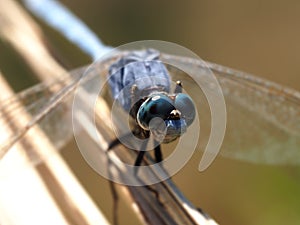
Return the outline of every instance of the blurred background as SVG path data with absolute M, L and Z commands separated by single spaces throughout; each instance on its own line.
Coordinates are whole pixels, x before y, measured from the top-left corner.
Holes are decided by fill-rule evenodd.
M 137 40 L 154 39 L 174 42 L 192 50 L 203 59 L 257 75 L 283 85 L 300 91 L 300 44 L 300 2 L 295 0 L 279 1 L 239 0 L 191 1 L 142 1 L 64 0 L 60 1 L 84 21 L 107 45 L 116 46 Z M 296 167 L 281 167 L 258 165 L 221 158 L 217 159 L 209 169 L 201 174 L 197 169 L 201 154 L 197 153 L 192 159 L 173 179 L 186 196 L 197 206 L 209 213 L 213 218 L 221 224 L 265 225 L 270 224 L 300 224 L 300 170 Z M 111 220 L 111 199 L 107 198 L 110 194 L 107 182 L 90 168 L 82 158 L 74 143 L 70 143 L 69 148 L 63 152 L 65 157 L 82 183 L 105 213 Z M 17 55 L 4 43 L 0 41 L 0 67 L 2 72 L 8 76 L 17 91 L 30 86 L 37 81 L 29 76 L 31 72 Z M 89 58 L 73 45 L 64 40 L 60 34 L 41 23 L 54 51 L 59 49 L 57 57 L 69 68 L 73 68 L 84 65 L 90 62 Z M 133 213 L 124 202 L 120 207 L 119 220 L 121 224 L 140 224 Z M 25 78 L 21 80 L 16 74 L 22 74 Z
M 151 1 L 147 2 L 133 1 L 94 1 L 90 0 L 83 2 L 78 0 L 66 1 L 61 1 L 85 21 L 100 37 L 107 45 L 116 46 L 137 40 L 152 39 L 164 40 L 177 43 L 190 49 L 204 59 L 269 78 L 271 80 L 299 89 L 299 74 L 300 69 L 299 60 L 300 47 L 298 43 L 300 35 L 299 26 L 300 2 L 291 0 L 287 1 L 241 1 L 235 0 L 225 1 L 172 1 L 172 5 L 169 1 Z

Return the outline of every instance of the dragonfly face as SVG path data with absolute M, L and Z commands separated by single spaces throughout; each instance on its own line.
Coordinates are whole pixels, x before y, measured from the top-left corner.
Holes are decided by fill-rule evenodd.
M 163 93 L 158 93 L 153 95 L 146 99 L 139 109 L 137 113 L 137 121 L 139 126 L 145 130 L 150 130 L 154 137 L 160 141 L 164 143 L 168 143 L 176 139 L 185 132 L 187 128 L 193 121 L 195 117 L 195 108 L 194 104 L 192 100 L 188 95 L 181 93 L 170 95 Z

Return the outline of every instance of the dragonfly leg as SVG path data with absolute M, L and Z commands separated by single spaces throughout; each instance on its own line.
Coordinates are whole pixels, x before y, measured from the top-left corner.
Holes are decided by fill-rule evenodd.
M 154 152 L 156 163 L 157 163 L 161 162 L 163 159 L 161 148 L 159 143 L 156 142 L 158 141 L 154 141 L 154 146 L 157 146 L 154 148 Z
M 110 178 L 109 182 L 109 186 L 112 194 L 113 200 L 112 208 L 113 220 L 113 224 L 116 225 L 118 224 L 118 210 L 119 196 L 118 196 L 116 188 L 114 183 Z
M 115 139 L 111 142 L 110 143 L 107 149 L 107 151 L 109 151 L 113 149 L 115 147 L 121 143 L 119 139 L 117 138 Z
M 145 139 L 142 144 L 141 149 L 140 149 L 137 157 L 134 164 L 135 168 L 134 166 L 134 174 L 136 177 L 138 170 L 139 166 L 140 166 L 144 156 L 146 152 L 146 150 L 145 152 L 149 139 Z
M 126 140 L 126 139 L 131 137 L 132 133 L 130 132 L 129 132 L 125 134 L 120 137 L 115 139 L 111 142 L 110 143 L 107 149 L 107 151 L 113 150 L 112 149 L 120 144 L 122 144 L 121 142 L 122 140 Z
M 118 213 L 119 197 L 113 180 L 113 176 L 111 172 L 110 167 L 112 164 L 112 162 L 108 156 L 108 160 L 107 167 L 109 179 L 108 178 L 109 185 L 112 195 L 113 199 L 112 210 L 113 224 L 116 225 L 118 224 Z M 114 144 L 116 145 L 119 144 L 115 141 L 118 144 Z M 118 140 L 117 138 L 116 140 Z M 108 150 L 110 150 L 109 148 Z
M 134 166 L 138 167 L 139 166 L 140 166 L 145 153 L 145 151 L 140 151 L 138 154 L 138 155 L 134 164 Z
M 162 204 L 160 200 L 158 191 L 157 191 L 153 188 L 151 186 L 147 185 L 141 180 L 139 176 L 137 176 L 138 169 L 141 164 L 142 161 L 146 151 L 146 147 L 148 143 L 149 139 L 145 140 L 138 155 L 134 165 L 135 166 L 134 170 L 134 174 L 139 182 L 144 185 L 143 186 L 148 190 L 152 192 L 155 196 L 157 200 L 160 204 Z M 161 155 L 161 151 L 158 155 L 158 158 L 161 158 L 162 154 Z M 160 152 L 160 145 L 158 145 L 159 149 Z M 156 152 L 155 154 L 155 158 L 157 156 Z M 156 146 L 155 149 L 157 148 Z M 157 158 L 156 159 L 157 162 Z
M 175 95 L 177 93 L 182 93 L 182 87 L 183 89 L 182 82 L 178 80 L 177 82 L 176 80 L 176 86 L 174 91 Z
M 125 134 L 121 136 L 116 138 L 112 141 L 109 144 L 107 151 L 109 151 L 120 144 L 122 144 L 123 139 L 124 141 L 132 137 L 132 135 L 136 136 L 140 138 L 145 139 L 149 137 L 149 131 L 142 130 L 140 127 L 137 127 L 132 130 L 132 131 Z

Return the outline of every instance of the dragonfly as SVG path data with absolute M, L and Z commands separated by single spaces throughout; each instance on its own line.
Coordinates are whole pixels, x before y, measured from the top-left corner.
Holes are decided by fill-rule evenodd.
M 299 165 L 300 157 L 299 149 L 300 139 L 300 96 L 299 92 L 249 74 L 226 67 L 177 54 L 169 53 L 160 50 L 159 60 L 167 60 L 170 64 L 165 66 L 172 81 L 181 81 L 193 101 L 201 121 L 201 132 L 198 149 L 204 149 L 208 141 L 211 129 L 209 108 L 206 98 L 193 81 L 182 71 L 171 66 L 171 64 L 179 65 L 183 68 L 188 68 L 193 73 L 198 75 L 201 70 L 204 78 L 209 76 L 207 68 L 215 75 L 222 89 L 225 99 L 227 114 L 227 124 L 225 136 L 219 156 L 255 163 L 274 165 Z M 59 80 L 49 81 L 32 87 L 0 103 L 1 116 L 12 115 L 12 118 L 25 112 L 30 114 L 32 118 L 30 122 L 26 121 L 15 129 L 13 133 L 1 135 L 0 152 L 4 152 L 23 138 L 35 124 L 39 125 L 45 132 L 53 144 L 60 149 L 73 135 L 71 115 L 72 95 L 82 79 L 89 80 L 97 80 L 100 74 L 104 78 L 109 72 L 109 68 L 133 49 L 126 51 L 121 51 L 110 58 L 105 59 L 94 65 L 76 69 L 61 75 Z M 32 11 L 39 16 L 47 16 L 48 24 L 54 24 L 59 31 L 67 33 L 71 38 L 89 50 L 84 50 L 93 58 L 99 57 L 99 52 L 110 51 L 109 47 L 105 46 L 97 39 L 95 34 L 87 28 L 82 29 L 82 23 L 69 12 L 65 16 L 58 18 L 54 15 L 48 15 L 58 10 L 60 14 L 64 14 L 65 9 L 58 8 L 56 3 L 41 7 L 26 1 L 31 4 Z M 35 154 L 28 154 L 36 164 L 44 160 Z M 0 126 L 4 128 L 14 127 L 14 120 L 9 120 Z M 114 98 L 105 94 L 106 101 L 109 102 Z M 74 30 L 83 32 L 74 34 Z M 206 82 L 206 86 L 210 87 L 210 83 Z M 81 43 L 82 39 L 86 42 Z
M 132 117 L 135 123 L 133 133 L 140 138 L 145 139 L 141 149 L 140 149 L 134 165 L 137 169 L 141 164 L 149 140 L 150 134 L 154 136 L 154 147 L 156 162 L 158 163 L 163 160 L 162 155 L 161 148 L 159 143 L 168 143 L 174 141 L 183 134 L 195 118 L 195 107 L 192 99 L 186 94 L 182 93 L 182 83 L 177 81 L 174 93 L 170 94 L 170 78 L 166 68 L 163 63 L 157 61 L 159 57 L 159 52 L 151 49 L 142 51 L 134 52 L 122 58 L 110 67 L 109 83 L 114 99 L 119 99 L 123 107 Z M 129 138 L 131 131 L 122 137 L 116 139 L 110 143 L 108 150 L 111 150 L 115 146 L 122 143 L 121 140 Z
M 221 156 L 248 162 L 275 165 L 300 165 L 300 93 L 296 91 L 262 79 L 249 74 L 211 63 L 205 63 L 216 76 L 222 88 L 228 113 L 226 133 L 220 154 Z M 72 102 L 68 94 L 72 95 L 80 82 L 87 67 L 74 70 L 63 76 L 59 80 L 38 84 L 20 93 L 16 96 L 1 102 L 1 114 L 8 113 L 16 115 L 25 111 L 32 115 L 32 120 L 16 129 L 14 133 L 6 137 L 1 144 L 1 150 L 10 147 L 21 139 L 37 122 L 56 146 L 61 147 L 72 137 L 73 133 L 70 117 Z M 189 90 L 190 96 L 185 95 L 185 99 L 193 103 L 200 116 L 202 133 L 199 146 L 205 145 L 206 132 L 209 133 L 210 127 L 204 122 L 209 120 L 210 113 L 205 110 L 205 97 L 201 91 L 196 89 L 192 80 L 181 71 L 165 65 L 171 79 L 175 81 L 180 80 L 184 85 L 185 89 Z M 101 61 L 91 69 L 86 78 L 91 81 L 101 74 L 109 74 L 109 69 L 118 62 L 127 51 L 108 59 Z M 159 57 L 189 68 L 193 71 L 198 71 L 204 67 L 203 62 L 196 59 L 173 55 L 160 52 Z M 32 160 L 37 164 L 44 160 L 34 155 Z M 58 85 L 62 86 L 60 91 L 56 92 L 51 91 Z M 1 124 L 2 127 L 8 127 L 14 122 L 10 120 L 8 124 Z M 107 101 L 114 99 L 111 94 Z M 23 102 L 23 106 L 18 105 L 19 101 Z M 52 110 L 45 111 L 50 106 Z M 127 103 L 123 103 L 125 108 Z M 189 124 L 194 119 L 190 119 Z

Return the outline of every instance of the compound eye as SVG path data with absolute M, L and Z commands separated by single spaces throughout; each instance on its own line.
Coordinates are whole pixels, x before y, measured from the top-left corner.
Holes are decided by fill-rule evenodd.
M 140 107 L 137 114 L 137 120 L 139 124 L 143 129 L 148 130 L 149 130 L 149 124 L 152 119 L 157 117 L 163 120 L 168 119 L 169 115 L 175 108 L 170 98 L 165 95 L 161 94 L 157 94 L 157 95 L 152 96 L 145 101 Z
M 186 94 L 180 93 L 176 95 L 175 102 L 174 104 L 175 108 L 181 112 L 181 117 L 185 119 L 188 126 L 194 121 L 196 112 L 194 103 L 193 100 Z

